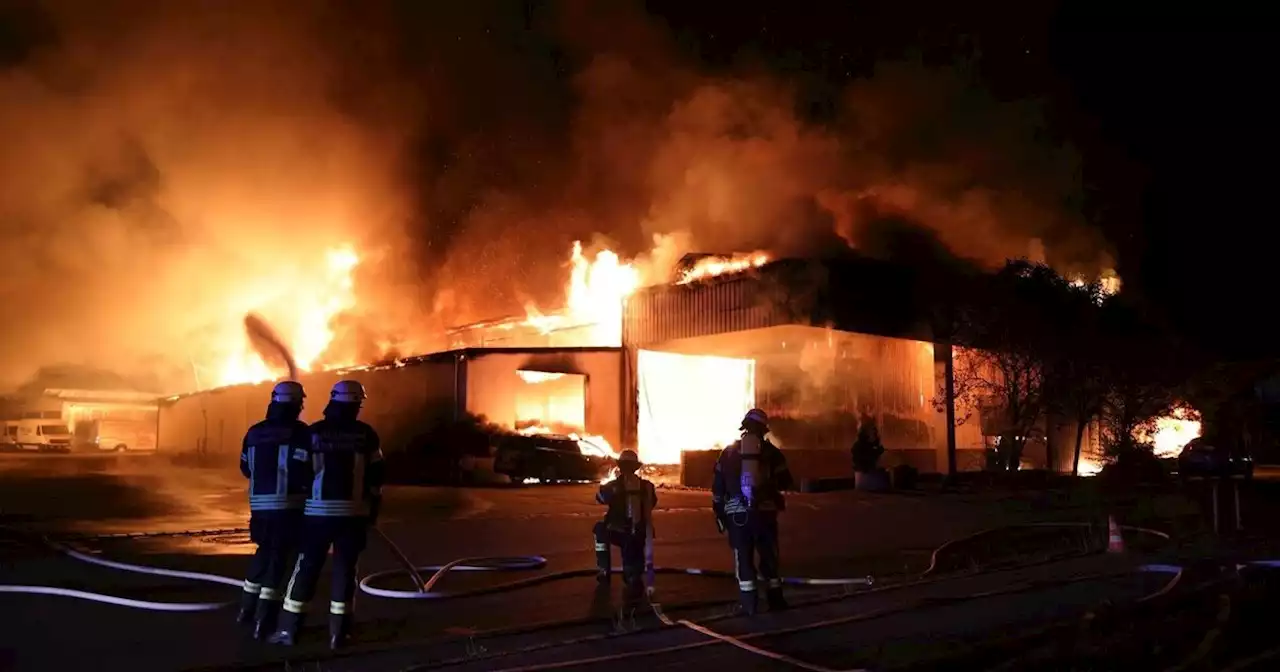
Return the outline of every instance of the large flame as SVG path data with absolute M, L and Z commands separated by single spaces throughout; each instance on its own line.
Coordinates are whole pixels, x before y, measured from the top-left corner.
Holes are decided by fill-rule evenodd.
M 603 249 L 592 258 L 585 256 L 581 241 L 575 241 L 572 248 L 570 281 L 566 291 L 566 302 L 562 313 L 545 314 L 533 305 L 526 306 L 527 322 L 545 333 L 565 329 L 582 329 L 581 337 L 582 345 L 603 346 L 621 346 L 622 318 L 625 301 L 641 284 L 641 275 L 633 264 L 622 262 L 615 252 Z
M 772 259 L 766 252 L 758 251 L 747 254 L 736 254 L 729 257 L 706 257 L 695 262 L 693 267 L 681 273 L 681 277 L 677 280 L 677 284 L 688 284 L 705 278 L 745 271 L 763 266 Z
M 571 274 L 565 293 L 564 307 L 558 312 L 547 312 L 532 304 L 526 306 L 526 323 L 546 334 L 556 331 L 574 330 L 572 344 L 577 346 L 616 347 L 621 345 L 622 318 L 627 298 L 647 283 L 667 280 L 653 263 L 645 266 L 645 273 L 637 260 L 623 261 L 615 251 L 602 249 L 592 257 L 585 254 L 580 241 L 574 241 L 570 258 Z M 681 273 L 676 284 L 686 284 L 705 278 L 753 269 L 772 261 L 766 252 L 758 251 L 726 257 L 709 257 L 698 260 L 693 267 Z M 659 235 L 649 256 L 655 259 L 663 256 L 664 248 L 671 241 Z
M 266 278 L 240 303 L 264 315 L 273 328 L 277 329 L 289 348 L 300 370 L 309 371 L 321 364 L 320 357 L 325 354 L 335 336 L 330 323 L 338 315 L 356 305 L 353 274 L 360 258 L 351 246 L 342 246 L 328 251 L 325 258 L 309 269 L 294 269 L 277 277 Z M 244 336 L 242 329 L 237 329 L 238 338 L 227 344 L 227 351 L 217 366 L 211 381 L 201 381 L 212 387 L 267 381 L 279 376 L 259 355 Z M 343 362 L 326 362 L 337 366 Z
M 1196 413 L 1180 407 L 1168 415 L 1155 419 L 1154 429 L 1149 436 L 1144 432 L 1136 432 L 1134 437 L 1140 441 L 1151 443 L 1153 452 L 1157 457 L 1177 457 L 1187 443 L 1201 435 L 1202 429 L 1201 421 L 1194 419 Z

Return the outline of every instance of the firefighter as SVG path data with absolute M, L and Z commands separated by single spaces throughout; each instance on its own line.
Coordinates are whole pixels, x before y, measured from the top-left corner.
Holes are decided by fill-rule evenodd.
M 619 546 L 622 563 L 625 596 L 629 601 L 637 599 L 647 588 L 653 589 L 652 545 L 653 535 L 652 514 L 657 502 L 656 490 L 653 484 L 639 476 L 637 472 L 641 464 L 635 451 L 623 450 L 617 461 L 619 475 L 613 480 L 601 485 L 596 496 L 596 501 L 609 507 L 604 518 L 594 526 L 594 545 L 597 563 L 597 578 L 603 584 L 609 583 L 611 575 L 611 546 Z
M 309 426 L 299 420 L 305 396 L 302 384 L 285 380 L 274 387 L 264 420 L 252 426 L 244 437 L 240 459 L 240 471 L 249 480 L 250 538 L 257 547 L 250 563 L 237 619 L 241 623 L 255 622 L 254 637 L 260 639 L 271 633 L 283 599 L 281 590 L 290 555 L 294 552 L 302 519 L 303 506 L 310 483 L 309 466 L 301 460 L 310 444 Z
M 780 610 L 788 607 L 783 595 L 779 561 L 778 514 L 786 508 L 783 491 L 793 488 L 793 479 L 784 456 L 780 450 L 765 438 L 768 431 L 768 416 L 761 409 L 751 409 L 741 423 L 741 438 L 723 450 L 714 467 L 712 495 L 717 525 L 721 533 L 728 532 L 729 543 L 734 551 L 735 571 L 739 584 L 740 605 L 744 614 L 755 615 L 757 606 L 757 578 L 763 579 L 767 586 L 767 600 L 770 610 Z M 759 574 L 756 562 L 757 554 L 759 558 Z
M 322 419 L 311 426 L 312 443 L 305 455 L 314 474 L 309 496 L 306 501 L 299 555 L 290 580 L 279 627 L 269 640 L 275 644 L 292 645 L 303 622 L 307 605 L 314 595 L 329 548 L 333 549 L 333 561 L 329 616 L 330 648 L 337 649 L 344 645 L 350 636 L 358 559 L 366 545 L 369 527 L 375 524 L 380 509 L 384 464 L 378 436 L 374 429 L 357 418 L 366 395 L 363 387 L 358 381 L 344 380 L 334 386 Z

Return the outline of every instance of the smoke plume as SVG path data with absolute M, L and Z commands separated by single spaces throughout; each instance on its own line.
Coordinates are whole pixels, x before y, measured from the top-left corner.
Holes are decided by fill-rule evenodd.
M 1077 156 L 1047 136 L 1040 111 L 1033 103 L 997 101 L 962 71 L 907 62 L 883 64 L 837 96 L 834 114 L 807 111 L 795 85 L 763 68 L 744 67 L 736 73 L 708 73 L 680 55 L 659 25 L 639 13 L 583 2 L 567 4 L 557 24 L 571 61 L 579 66 L 570 84 L 576 100 L 563 158 L 548 157 L 529 178 L 528 189 L 499 189 L 484 198 L 450 240 L 442 272 L 447 288 L 436 308 L 453 311 L 456 322 L 509 310 L 533 292 L 552 302 L 564 276 L 546 273 L 545 258 L 562 258 L 570 240 L 596 236 L 634 256 L 651 248 L 655 234 L 680 234 L 689 251 L 723 253 L 767 249 L 779 255 L 828 255 L 852 248 L 878 257 L 930 257 L 942 250 L 958 259 L 990 267 L 1021 256 L 1049 262 L 1064 271 L 1097 272 L 1112 265 L 1107 244 L 1071 205 L 1080 201 Z
M 288 380 L 298 381 L 298 367 L 295 361 L 290 348 L 265 320 L 256 314 L 251 313 L 244 318 L 244 325 L 247 337 L 263 361 L 277 368 L 283 367 L 288 373 Z
M 329 249 L 350 244 L 359 254 L 353 302 L 328 324 L 335 341 L 319 363 L 365 359 L 394 345 L 407 352 L 430 349 L 444 327 L 519 312 L 529 300 L 550 308 L 562 297 L 571 240 L 612 246 L 626 257 L 647 253 L 655 276 L 686 252 L 772 251 L 779 255 L 828 254 L 852 248 L 883 256 L 905 256 L 925 241 L 979 264 L 1035 254 L 1064 269 L 1110 267 L 1104 242 L 1079 220 L 1078 165 L 1069 151 L 1048 140 L 1034 105 L 998 101 L 959 72 L 909 63 L 885 64 L 841 93 L 828 114 L 807 109 L 792 83 L 761 66 L 711 72 L 680 51 L 664 26 L 626 3 L 342 3 L 262 0 L 234 5 L 212 0 L 173 2 L 59 0 L 0 17 L 0 171 L 0 230 L 9 253 L 0 274 L 0 294 L 9 316 L 0 350 L 0 384 L 21 381 L 42 364 L 81 364 L 152 377 L 160 390 L 187 390 L 231 343 L 244 347 L 243 317 L 257 310 L 289 340 L 295 336 L 278 318 L 312 282 Z
M 380 48 L 355 40 L 362 26 L 326 11 L 321 4 L 275 1 L 228 4 L 209 0 L 185 2 L 45 2 L 0 14 L 1 35 L 9 35 L 0 64 L 0 173 L 0 230 L 8 253 L 0 275 L 0 297 L 9 312 L 0 353 L 0 382 L 13 383 L 30 375 L 35 364 L 70 363 L 149 375 L 153 388 L 186 390 L 229 344 L 244 344 L 242 320 L 248 311 L 287 301 L 303 268 L 324 264 L 326 249 L 353 242 L 372 256 L 389 256 L 401 240 L 411 201 L 401 163 L 403 101 L 390 101 L 396 90 L 379 88 Z M 364 263 L 362 273 L 395 266 Z

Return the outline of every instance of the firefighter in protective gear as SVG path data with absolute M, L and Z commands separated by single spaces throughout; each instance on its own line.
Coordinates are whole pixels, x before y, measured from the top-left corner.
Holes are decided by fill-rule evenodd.
M 652 483 L 640 477 L 637 472 L 641 464 L 635 451 L 624 449 L 617 461 L 619 475 L 613 480 L 601 485 L 596 496 L 597 502 L 608 507 L 605 517 L 594 526 L 594 543 L 599 581 L 606 584 L 611 576 L 611 546 L 619 546 L 625 587 L 624 594 L 628 600 L 634 600 L 653 586 L 653 527 L 652 514 L 657 502 L 656 489 Z
M 366 546 L 369 527 L 376 523 L 381 503 L 381 490 L 384 480 L 384 464 L 378 435 L 372 427 L 357 419 L 366 395 L 363 386 L 357 381 L 344 380 L 334 385 L 322 419 L 311 426 L 312 443 L 304 455 L 314 477 L 304 507 L 304 519 L 299 554 L 289 584 L 279 628 L 270 639 L 272 643 L 292 645 L 303 622 L 307 605 L 314 595 L 327 553 L 333 548 L 333 561 L 329 616 L 330 647 L 336 649 L 345 644 L 350 635 L 358 558 Z
M 244 437 L 240 459 L 240 471 L 249 480 L 250 536 L 256 548 L 244 586 L 237 620 L 241 623 L 255 622 L 254 637 L 260 639 L 271 633 L 281 606 L 284 576 L 288 572 L 290 556 L 295 550 L 302 521 L 302 510 L 310 484 L 310 469 L 301 461 L 310 445 L 309 427 L 299 420 L 305 396 L 302 384 L 285 380 L 274 387 L 264 420 L 252 426 Z
M 722 451 L 715 465 L 713 479 L 713 507 L 719 529 L 727 532 L 735 559 L 735 571 L 739 584 L 740 603 L 744 614 L 755 614 L 757 606 L 757 578 L 762 579 L 767 585 L 767 602 L 771 610 L 785 609 L 787 605 L 783 595 L 779 561 L 778 514 L 786 508 L 783 491 L 793 488 L 793 480 L 783 453 L 764 437 L 768 432 L 768 417 L 761 409 L 752 409 L 745 416 L 740 427 L 742 434 L 740 439 Z M 756 560 L 757 554 L 759 559 L 758 574 Z

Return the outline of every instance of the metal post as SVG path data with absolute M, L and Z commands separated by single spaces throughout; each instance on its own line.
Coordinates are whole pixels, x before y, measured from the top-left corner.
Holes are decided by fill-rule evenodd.
M 944 381 L 946 446 L 947 472 L 948 476 L 954 478 L 957 472 L 957 459 L 955 393 L 954 372 L 954 347 L 950 343 L 943 345 L 944 351 Z
M 1232 482 L 1234 502 L 1235 518 L 1235 528 L 1238 533 L 1243 530 L 1240 504 L 1239 481 L 1237 480 L 1233 480 Z
M 1214 479 L 1211 486 L 1212 505 L 1213 527 L 1215 535 L 1219 534 L 1220 530 L 1219 515 L 1219 500 L 1218 502 L 1219 492 L 1218 481 Z

